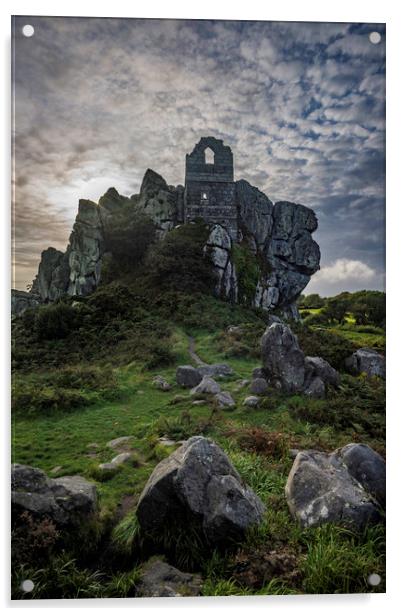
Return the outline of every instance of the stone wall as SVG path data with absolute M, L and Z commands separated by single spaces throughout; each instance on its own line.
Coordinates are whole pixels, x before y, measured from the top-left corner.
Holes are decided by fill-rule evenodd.
M 233 156 L 230 147 L 224 146 L 222 140 L 218 140 L 212 137 L 206 137 L 201 139 L 192 152 L 186 156 L 186 171 L 184 201 L 184 219 L 185 223 L 200 217 L 210 224 L 224 224 L 232 239 L 236 242 L 238 235 L 238 218 L 236 204 L 236 190 L 234 181 Z M 205 151 L 209 147 L 214 153 L 213 164 L 206 162 Z

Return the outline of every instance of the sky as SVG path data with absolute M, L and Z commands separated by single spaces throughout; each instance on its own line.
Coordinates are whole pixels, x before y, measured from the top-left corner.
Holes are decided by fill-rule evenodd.
M 13 83 L 13 145 L 14 151 L 13 188 L 13 287 L 25 289 L 35 276 L 42 251 L 50 245 L 65 251 L 80 198 L 96 200 L 112 186 L 125 195 L 137 194 L 147 167 L 159 172 L 169 184 L 183 184 L 185 156 L 203 136 L 214 135 L 233 148 L 236 179 L 244 178 L 261 189 L 272 201 L 287 200 L 314 208 L 320 225 L 314 237 L 321 247 L 321 270 L 313 276 L 305 292 L 329 296 L 345 290 L 384 289 L 385 252 L 385 26 L 381 24 L 74 18 L 40 17 L 16 17 L 14 22 Z M 34 26 L 34 35 L 26 38 L 21 31 L 25 24 Z M 375 44 L 369 39 L 372 32 L 380 33 L 380 42 Z

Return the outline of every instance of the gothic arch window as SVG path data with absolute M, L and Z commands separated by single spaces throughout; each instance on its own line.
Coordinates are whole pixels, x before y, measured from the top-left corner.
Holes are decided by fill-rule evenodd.
M 209 147 L 208 147 L 204 150 L 205 160 L 205 164 L 214 164 L 214 160 L 215 154 L 213 150 Z

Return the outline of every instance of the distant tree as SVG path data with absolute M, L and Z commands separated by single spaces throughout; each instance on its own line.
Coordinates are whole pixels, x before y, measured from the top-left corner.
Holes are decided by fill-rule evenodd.
M 346 315 L 349 311 L 350 306 L 348 298 L 339 296 L 328 299 L 326 304 L 321 313 L 330 321 L 334 321 L 340 324 L 344 323 Z
M 304 298 L 300 300 L 299 304 L 300 308 L 313 309 L 322 308 L 325 304 L 325 299 L 324 299 L 318 294 L 309 294 L 311 295 L 301 296 Z
M 385 327 L 386 311 L 386 300 L 385 293 L 377 291 L 363 291 L 354 294 L 350 312 L 351 311 L 355 318 L 356 324 L 361 325 L 370 324 L 379 327 Z

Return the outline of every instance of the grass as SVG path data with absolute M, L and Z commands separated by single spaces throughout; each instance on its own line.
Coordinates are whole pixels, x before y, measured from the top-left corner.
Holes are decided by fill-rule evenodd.
M 343 389 L 323 403 L 307 400 L 301 396 L 286 397 L 272 390 L 259 408 L 251 410 L 241 404 L 249 389 L 236 390 L 237 379 L 250 378 L 252 369 L 260 363 L 251 354 L 227 357 L 221 343 L 221 333 L 189 324 L 173 326 L 169 342 L 176 362 L 147 370 L 144 362 L 137 360 L 113 368 L 113 396 L 91 399 L 91 404 L 78 405 L 66 412 L 62 407 L 28 415 L 22 406 L 13 416 L 12 461 L 39 467 L 52 476 L 78 474 L 96 481 L 102 517 L 106 527 L 114 527 L 110 539 L 113 555 L 111 570 L 97 570 L 108 558 L 95 563 L 81 563 L 67 554 L 57 557 L 51 573 L 46 567 L 38 571 L 15 571 L 14 597 L 21 597 L 17 581 L 27 576 L 37 583 L 35 596 L 48 597 L 132 596 L 139 578 L 139 567 L 148 549 L 138 544 L 138 526 L 135 516 L 135 504 L 149 476 L 157 463 L 175 449 L 160 444 L 158 438 L 165 435 L 177 440 L 199 433 L 207 434 L 225 450 L 242 477 L 267 505 L 263 525 L 251 530 L 238 549 L 247 551 L 292 550 L 297 556 L 297 579 L 292 580 L 279 573 L 251 588 L 234 578 L 233 553 L 208 555 L 203 549 L 202 538 L 181 536 L 176 529 L 160 540 L 175 566 L 202 572 L 204 580 L 203 595 L 214 595 L 367 592 L 383 590 L 385 584 L 372 589 L 366 581 L 370 573 L 379 573 L 384 581 L 384 541 L 381 529 L 373 529 L 362 539 L 333 527 L 304 531 L 291 519 L 283 494 L 287 476 L 292 464 L 288 448 L 317 448 L 328 451 L 356 440 L 364 441 L 382 453 L 384 445 L 382 428 L 383 394 L 375 382 L 343 377 Z M 235 410 L 214 410 L 207 399 L 204 405 L 194 406 L 187 392 L 177 385 L 174 378 L 176 365 L 190 362 L 187 335 L 193 335 L 197 352 L 206 363 L 228 362 L 235 372 L 234 376 L 220 381 L 222 388 L 231 392 L 237 404 Z M 135 463 L 123 465 L 114 476 L 102 478 L 97 473 L 98 463 L 110 461 L 116 453 L 107 446 L 108 441 L 121 436 L 131 436 L 130 447 L 135 455 Z M 173 385 L 169 392 L 161 392 L 151 383 L 155 374 L 160 374 Z M 353 330 L 338 327 L 335 332 L 341 336 L 382 336 Z M 364 426 L 346 422 L 349 408 L 354 408 Z M 91 385 L 80 382 L 78 387 L 84 396 L 92 393 Z M 38 376 L 36 371 L 17 376 L 34 383 Z M 343 426 L 337 426 L 328 408 L 345 421 Z M 49 368 L 40 378 L 48 380 L 53 368 Z M 253 444 L 258 438 L 262 448 L 253 451 Z

